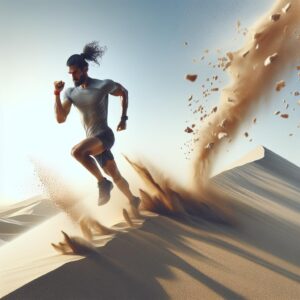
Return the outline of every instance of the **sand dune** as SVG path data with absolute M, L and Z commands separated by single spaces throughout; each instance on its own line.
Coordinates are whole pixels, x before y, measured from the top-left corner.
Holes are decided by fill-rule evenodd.
M 213 178 L 212 184 L 223 193 L 235 212 L 236 224 L 231 226 L 207 221 L 199 217 L 190 217 L 189 222 L 174 219 L 162 216 L 148 216 L 143 224 L 133 221 L 139 228 L 131 228 L 124 221 L 113 226 L 117 233 L 109 236 L 99 236 L 94 238 L 94 251 L 83 256 L 59 255 L 49 244 L 61 240 L 60 227 L 72 235 L 80 235 L 79 228 L 62 213 L 55 216 L 0 248 L 0 296 L 8 295 L 3 299 L 222 299 L 299 299 L 300 291 L 300 244 L 298 240 L 300 232 L 300 189 L 296 182 L 300 177 L 300 168 L 287 161 L 266 148 L 259 147 L 242 164 L 226 171 Z
M 2 207 L 0 210 L 0 246 L 6 242 L 11 240 L 15 238 L 22 233 L 52 216 L 59 212 L 59 211 L 51 201 L 47 199 L 43 199 L 41 196 L 37 196 L 10 206 L 6 207 Z

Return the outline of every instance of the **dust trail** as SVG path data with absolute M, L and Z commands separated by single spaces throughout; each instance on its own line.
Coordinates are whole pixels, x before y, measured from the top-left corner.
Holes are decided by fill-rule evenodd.
M 226 54 L 230 61 L 227 66 L 231 79 L 231 84 L 222 90 L 220 107 L 210 118 L 205 129 L 200 132 L 199 149 L 194 166 L 194 186 L 192 192 L 181 188 L 172 181 L 161 178 L 155 179 L 147 168 L 141 164 L 133 162 L 126 158 L 130 164 L 144 181 L 149 191 L 140 190 L 144 208 L 151 211 L 167 215 L 183 217 L 187 219 L 192 215 L 235 223 L 234 214 L 229 205 L 231 199 L 224 199 L 224 195 L 220 195 L 209 181 L 209 177 L 214 156 L 218 153 L 223 138 L 228 136 L 233 139 L 247 112 L 258 103 L 262 96 L 269 91 L 271 86 L 278 75 L 293 67 L 299 57 L 300 33 L 299 29 L 300 19 L 300 0 L 279 0 L 261 21 L 256 24 L 250 32 L 244 47 L 235 52 Z
M 89 216 L 89 213 L 78 197 L 76 197 L 70 188 L 65 184 L 63 179 L 55 172 L 48 167 L 47 167 L 37 160 L 31 159 L 34 166 L 35 172 L 39 180 L 40 180 L 42 189 L 55 204 L 59 208 L 67 214 L 71 218 L 73 222 L 78 223 L 83 215 Z
M 48 167 L 44 166 L 42 163 L 35 160 L 31 160 L 35 167 L 35 171 L 42 185 L 43 190 L 54 203 L 60 209 L 76 224 L 79 226 L 83 235 L 87 240 L 92 241 L 94 232 L 101 235 L 108 235 L 116 233 L 111 229 L 106 227 L 99 222 L 93 218 L 91 213 L 81 199 L 76 196 L 59 175 Z
M 300 33 L 299 29 L 300 21 L 300 0 L 278 0 L 274 6 L 261 21 L 257 23 L 249 33 L 248 39 L 243 47 L 238 51 L 231 53 L 227 53 L 229 60 L 228 69 L 231 79 L 231 84 L 222 90 L 220 103 L 218 112 L 212 115 L 208 121 L 207 126 L 200 133 L 199 147 L 194 166 L 194 184 L 196 189 L 204 189 L 211 172 L 213 160 L 220 150 L 222 142 L 220 138 L 226 134 L 233 139 L 247 112 L 262 99 L 262 95 L 268 92 L 276 77 L 283 72 L 295 67 L 295 63 L 300 56 L 299 48 L 300 44 Z
M 73 255 L 75 254 L 85 256 L 95 255 L 99 255 L 99 254 L 96 247 L 91 243 L 79 237 L 71 236 L 70 236 L 63 231 L 61 231 L 63 235 L 64 239 L 64 241 L 57 244 L 53 243 L 51 243 L 52 247 L 57 251 L 62 254 L 67 255 Z
M 172 180 L 166 178 L 158 175 L 155 179 L 149 170 L 149 169 L 140 163 L 134 162 L 125 156 L 126 159 L 144 182 L 148 191 L 140 189 L 140 195 L 142 202 L 142 209 L 143 209 L 167 216 L 179 218 L 184 221 L 190 222 L 193 216 L 201 217 L 206 220 L 224 224 L 234 224 L 235 222 L 234 216 L 229 203 L 224 197 L 220 195 L 212 188 L 207 188 L 201 195 L 181 187 Z M 155 174 L 160 174 L 156 170 Z M 151 169 L 154 169 L 152 165 Z

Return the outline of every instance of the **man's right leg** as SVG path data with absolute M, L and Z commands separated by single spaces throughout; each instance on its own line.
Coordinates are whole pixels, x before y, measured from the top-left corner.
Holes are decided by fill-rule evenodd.
M 103 176 L 95 160 L 91 155 L 96 156 L 102 154 L 106 150 L 104 145 L 103 145 L 102 141 L 97 138 L 92 137 L 84 140 L 80 143 L 73 147 L 72 151 L 72 155 L 89 171 L 97 178 L 98 182 L 99 194 L 98 205 L 102 205 L 108 202 L 110 198 L 110 193 L 113 187 L 113 184 Z

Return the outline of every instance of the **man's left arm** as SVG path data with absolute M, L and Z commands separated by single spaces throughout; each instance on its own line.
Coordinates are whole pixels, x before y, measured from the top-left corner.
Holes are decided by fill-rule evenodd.
M 117 83 L 116 82 L 117 87 L 115 88 L 113 92 L 110 93 L 111 95 L 116 96 L 120 96 L 121 98 L 121 102 L 122 110 L 121 119 L 117 127 L 117 131 L 125 130 L 126 128 L 126 122 L 128 118 L 127 114 L 128 104 L 128 92 L 121 84 Z

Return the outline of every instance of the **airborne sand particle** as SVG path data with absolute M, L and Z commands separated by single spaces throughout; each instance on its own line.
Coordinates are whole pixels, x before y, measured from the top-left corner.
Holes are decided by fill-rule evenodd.
M 231 76 L 231 84 L 223 89 L 221 93 L 221 100 L 218 106 L 218 112 L 209 116 L 206 126 L 200 131 L 199 136 L 198 148 L 194 166 L 195 177 L 195 186 L 204 185 L 209 177 L 214 156 L 218 154 L 222 140 L 218 140 L 218 134 L 224 131 L 221 122 L 226 119 L 226 132 L 231 139 L 234 138 L 243 119 L 247 114 L 250 108 L 263 99 L 262 95 L 266 92 L 270 91 L 276 77 L 281 74 L 293 65 L 296 65 L 299 54 L 298 40 L 294 33 L 299 30 L 300 20 L 299 16 L 300 6 L 300 1 L 296 0 L 292 1 L 278 0 L 271 10 L 261 19 L 259 23 L 255 24 L 250 31 L 245 44 L 240 50 L 228 52 L 226 54 L 229 60 L 225 67 Z M 280 116 L 286 118 L 287 113 Z M 285 14 L 278 16 L 280 11 Z M 272 16 L 273 21 L 270 21 L 270 16 Z M 280 114 L 279 110 L 275 115 Z M 213 145 L 213 147 L 208 147 L 208 145 Z M 299 71 L 300 66 L 296 67 Z

